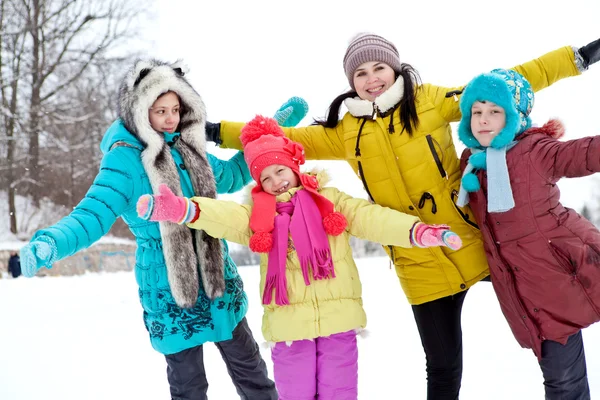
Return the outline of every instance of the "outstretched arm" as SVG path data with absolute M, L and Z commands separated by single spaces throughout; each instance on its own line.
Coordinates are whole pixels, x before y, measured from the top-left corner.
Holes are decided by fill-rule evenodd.
M 308 106 L 302 98 L 292 97 L 282 105 L 275 114 L 275 118 L 287 137 L 303 145 L 307 159 L 345 159 L 345 153 L 340 129 L 328 129 L 318 125 L 301 128 L 294 128 L 307 114 Z M 223 121 L 219 123 L 206 123 L 206 137 L 208 141 L 213 141 L 222 147 L 243 150 L 239 137 L 245 123 Z
M 600 171 L 600 136 L 592 136 L 563 142 L 549 137 L 540 140 L 536 143 L 531 152 L 529 157 L 539 174 L 554 182 L 558 181 L 561 177 L 580 177 L 587 176 Z M 556 123 L 551 121 L 549 124 Z
M 560 80 L 569 77 L 579 75 L 591 65 L 600 60 L 600 38 L 578 49 L 568 46 L 562 47 L 529 61 L 511 68 L 521 74 L 530 82 L 532 89 L 536 92 L 548 87 Z M 447 122 L 454 122 L 460 120 L 461 116 L 458 101 L 464 87 L 441 87 L 428 84 L 423 84 L 422 88 L 430 100 Z
M 318 125 L 314 125 L 298 128 L 283 128 L 286 137 L 301 144 L 305 150 L 305 155 L 307 159 L 337 160 L 345 160 L 345 151 L 341 123 L 335 128 L 328 128 Z M 222 147 L 238 149 L 243 149 L 239 137 L 241 130 L 245 123 L 221 121 L 220 136 L 222 140 Z
M 118 148 L 105 155 L 101 163 L 100 170 L 92 185 L 85 196 L 70 214 L 54 225 L 36 232 L 30 243 L 21 249 L 21 262 L 24 276 L 32 276 L 42 267 L 50 268 L 54 262 L 74 254 L 80 250 L 87 248 L 107 233 L 120 215 L 129 207 L 134 205 L 136 199 L 132 199 L 133 189 L 132 175 L 127 167 L 127 157 L 122 153 L 133 150 L 125 148 Z
M 512 68 L 524 76 L 530 83 L 534 91 L 539 91 L 547 87 L 564 78 L 578 75 L 587 70 L 589 66 L 600 60 L 600 38 L 578 49 L 571 46 L 566 46 L 550 52 L 530 61 Z
M 226 201 L 200 197 L 187 198 L 177 196 L 164 184 L 159 186 L 159 195 L 142 195 L 137 202 L 137 213 L 140 218 L 153 221 L 164 221 L 181 224 L 186 223 L 191 229 L 201 229 L 213 237 L 224 239 L 245 245 L 249 244 L 251 233 L 249 226 L 251 210 L 250 206 L 243 206 L 231 201 Z
M 461 248 L 462 243 L 460 238 L 445 225 L 430 225 L 420 222 L 419 218 L 392 209 L 368 202 L 367 200 L 354 198 L 334 188 L 325 188 L 321 192 L 334 201 L 337 211 L 344 215 L 348 223 L 348 230 L 351 235 L 385 245 L 390 245 L 404 247 L 420 247 L 445 246 L 455 249 Z
M 230 160 L 221 160 L 209 153 L 207 153 L 208 159 L 213 171 L 216 181 L 217 193 L 221 194 L 226 193 L 233 193 L 240 190 L 252 180 L 250 173 L 242 152 L 238 152 Z

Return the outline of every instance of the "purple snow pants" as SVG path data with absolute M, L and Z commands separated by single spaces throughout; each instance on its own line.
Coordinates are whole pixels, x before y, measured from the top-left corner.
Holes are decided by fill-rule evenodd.
M 279 400 L 356 400 L 358 396 L 357 392 L 358 376 L 358 351 L 355 331 L 349 331 L 344 333 L 308 340 L 295 341 L 289 346 L 284 342 L 278 342 L 272 350 L 272 358 L 274 366 L 274 376 L 275 384 L 279 394 Z

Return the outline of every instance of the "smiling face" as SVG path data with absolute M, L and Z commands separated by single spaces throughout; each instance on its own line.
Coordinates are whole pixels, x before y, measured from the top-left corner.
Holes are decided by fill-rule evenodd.
M 180 117 L 180 104 L 178 96 L 173 92 L 167 92 L 158 98 L 153 104 L 149 110 L 149 120 L 151 125 L 154 130 L 160 133 L 168 132 L 169 133 L 174 133 L 179 125 Z
M 504 109 L 494 103 L 487 101 L 475 101 L 471 108 L 471 131 L 476 140 L 480 143 L 481 146 L 488 147 L 492 141 L 504 128 L 506 124 L 506 115 Z
M 299 179 L 292 169 L 283 165 L 274 164 L 264 168 L 260 176 L 260 184 L 265 192 L 276 196 L 292 188 L 299 186 Z
M 353 75 L 353 83 L 356 91 L 361 99 L 366 100 L 373 101 L 390 87 L 393 85 L 396 79 L 395 72 L 388 64 L 382 62 L 374 61 L 361 64 L 355 71 Z

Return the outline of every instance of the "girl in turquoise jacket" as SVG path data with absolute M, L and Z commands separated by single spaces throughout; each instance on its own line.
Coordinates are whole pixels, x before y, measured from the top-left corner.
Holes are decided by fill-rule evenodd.
M 200 195 L 215 198 L 218 193 L 231 193 L 240 189 L 252 179 L 242 154 L 238 153 L 228 161 L 219 160 L 205 151 L 204 128 L 206 117 L 202 99 L 189 84 L 179 66 L 152 60 L 137 62 L 122 82 L 119 95 L 119 118 L 107 130 L 101 144 L 103 155 L 99 172 L 85 197 L 70 214 L 54 225 L 36 232 L 30 243 L 21 250 L 24 276 L 33 276 L 42 267 L 51 268 L 53 263 L 90 246 L 107 233 L 119 216 L 129 227 L 137 243 L 135 272 L 144 321 L 152 346 L 166 357 L 168 380 L 173 398 L 205 399 L 208 386 L 202 361 L 202 344 L 214 341 L 223 356 L 241 399 L 277 399 L 274 383 L 268 378 L 266 367 L 246 321 L 247 299 L 237 268 L 229 256 L 226 242 L 175 224 L 156 223 L 140 219 L 136 212 L 136 201 L 141 195 L 155 193 L 162 183 L 178 194 L 188 196 Z

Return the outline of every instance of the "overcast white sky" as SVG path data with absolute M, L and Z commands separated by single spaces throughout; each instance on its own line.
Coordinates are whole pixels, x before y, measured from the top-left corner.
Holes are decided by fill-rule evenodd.
M 295 95 L 304 97 L 310 105 L 309 117 L 322 117 L 333 98 L 349 88 L 341 64 L 348 41 L 358 32 L 370 31 L 381 35 L 396 43 L 402 60 L 415 66 L 424 82 L 448 86 L 464 84 L 476 74 L 498 67 L 510 67 L 527 61 L 564 45 L 582 46 L 600 36 L 600 2 L 589 0 L 555 1 L 517 1 L 487 2 L 467 0 L 445 1 L 425 1 L 380 0 L 376 2 L 348 0 L 343 2 L 307 0 L 302 2 L 225 0 L 210 2 L 187 0 L 154 0 L 155 20 L 144 35 L 153 50 L 151 55 L 169 61 L 182 58 L 190 67 L 189 79 L 202 96 L 207 106 L 209 120 L 247 121 L 258 113 L 270 115 L 289 97 Z M 549 117 L 560 117 L 567 126 L 567 139 L 600 134 L 599 102 L 597 94 L 600 87 L 600 65 L 596 64 L 582 76 L 565 80 L 537 94 L 532 116 L 534 123 L 543 124 Z M 578 208 L 592 195 L 592 186 L 597 186 L 598 178 L 566 179 L 559 185 L 563 192 L 563 203 Z M 354 195 L 364 196 L 360 183 L 345 163 L 322 162 L 340 188 Z M 232 154 L 228 151 L 209 150 L 226 158 Z M 308 124 L 312 119 L 306 118 L 301 124 Z M 463 146 L 456 140 L 460 152 Z

